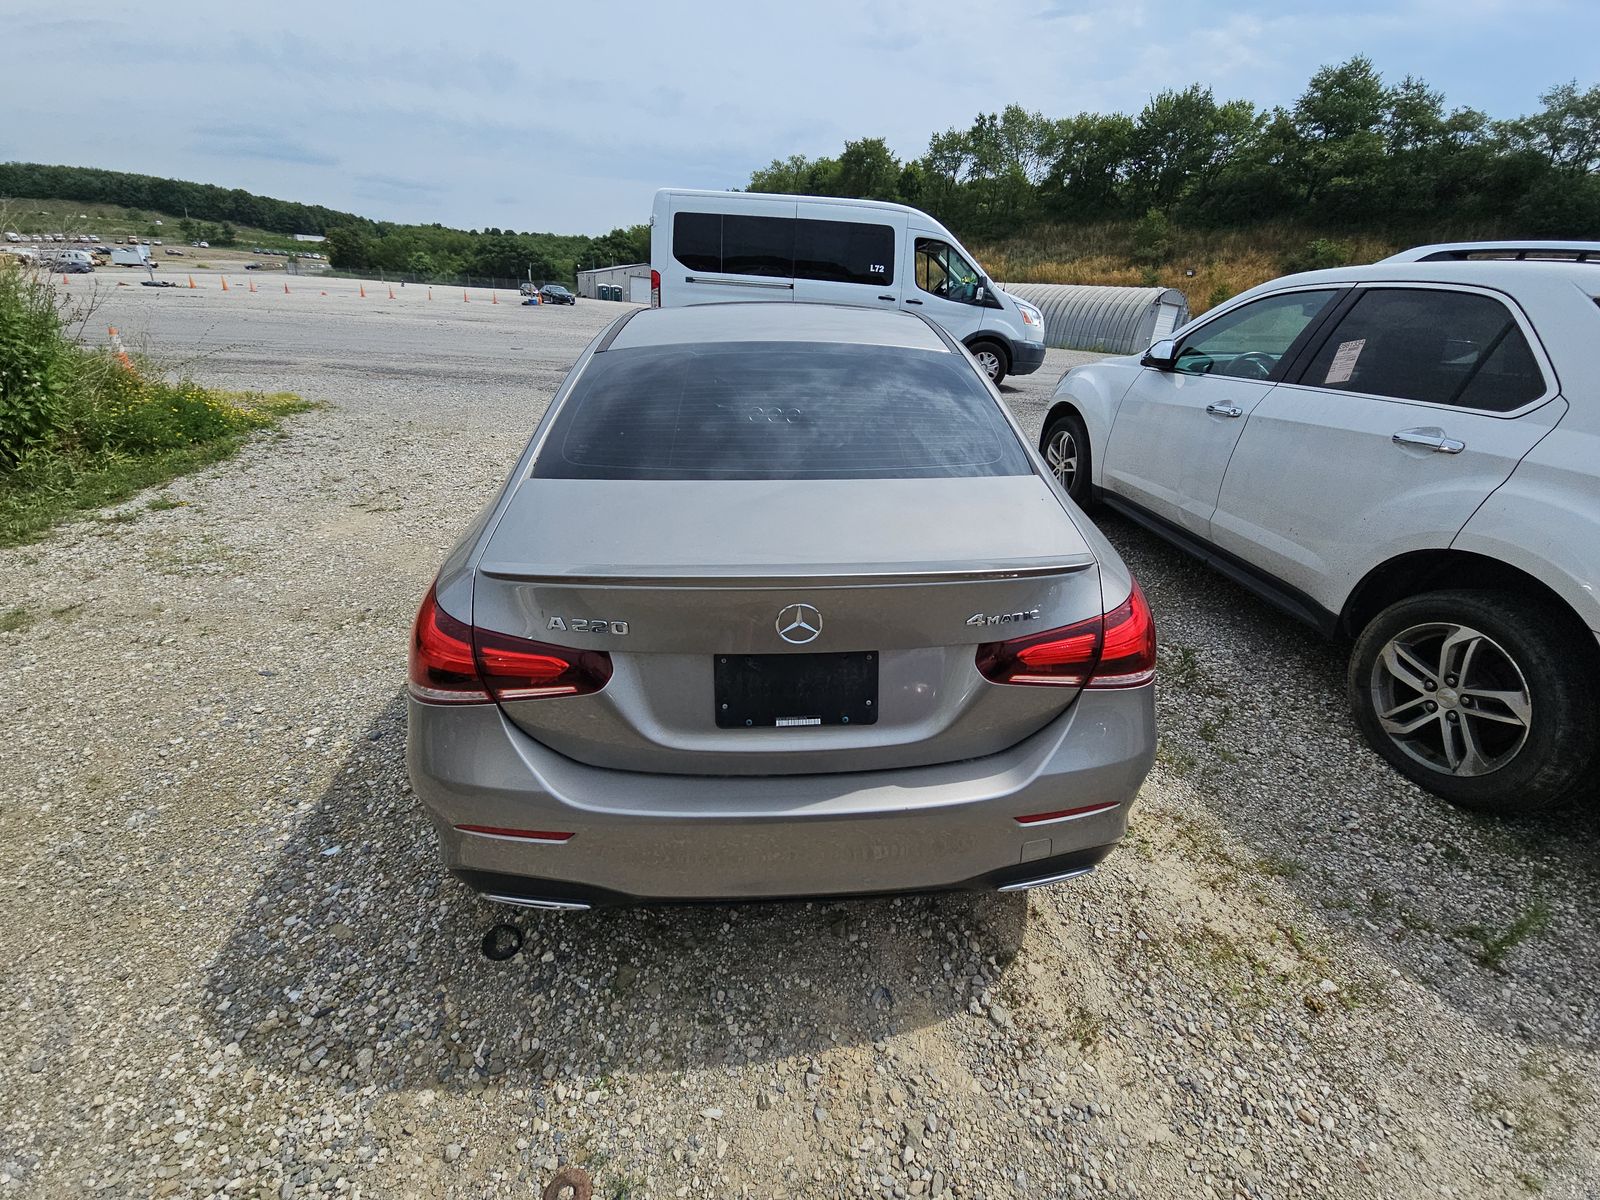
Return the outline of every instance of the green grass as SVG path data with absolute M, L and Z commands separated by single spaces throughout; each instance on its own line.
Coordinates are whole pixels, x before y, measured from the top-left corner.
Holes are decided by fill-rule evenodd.
M 217 393 L 228 403 L 255 415 L 252 427 L 182 446 L 143 453 L 110 451 L 90 453 L 48 452 L 31 456 L 18 470 L 0 473 L 0 548 L 36 541 L 55 525 L 80 513 L 118 503 L 145 489 L 234 456 L 255 431 L 274 427 L 286 416 L 319 407 L 292 394 Z M 158 497 L 148 505 L 154 509 L 176 506 Z
M 1536 901 L 1514 918 L 1510 925 L 1502 929 L 1476 924 L 1459 927 L 1454 932 L 1455 936 L 1476 943 L 1478 948 L 1475 957 L 1480 964 L 1494 970 L 1502 970 L 1504 961 L 1509 952 L 1527 938 L 1543 931 L 1548 927 L 1550 916 L 1548 907 Z
M 106 243 L 124 241 L 129 236 L 152 239 L 161 238 L 166 246 L 187 247 L 188 241 L 177 224 L 182 216 L 149 209 L 132 209 L 110 204 L 20 197 L 6 199 L 3 206 L 4 228 L 26 233 L 96 234 Z M 234 223 L 236 248 L 319 249 L 296 241 L 291 236 Z

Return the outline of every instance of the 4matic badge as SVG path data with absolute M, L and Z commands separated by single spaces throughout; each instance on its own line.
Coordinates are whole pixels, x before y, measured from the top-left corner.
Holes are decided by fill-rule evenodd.
M 1000 625 L 1040 619 L 1041 610 L 1036 608 L 1029 610 L 1009 613 L 993 614 L 975 613 L 964 622 L 969 626 L 979 626 Z

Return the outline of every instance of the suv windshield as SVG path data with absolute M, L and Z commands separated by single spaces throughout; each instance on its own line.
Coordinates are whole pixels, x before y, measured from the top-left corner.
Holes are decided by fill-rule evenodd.
M 949 353 L 878 346 L 742 342 L 629 348 L 596 354 L 558 413 L 531 475 L 537 478 L 766 480 L 1027 475 L 1032 469 L 1021 444 L 968 363 Z

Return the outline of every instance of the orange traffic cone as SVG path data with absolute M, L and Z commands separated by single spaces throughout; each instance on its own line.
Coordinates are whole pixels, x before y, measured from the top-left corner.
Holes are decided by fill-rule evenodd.
M 195 289 L 197 286 L 191 274 L 188 277 L 188 287 L 191 289 Z
M 498 304 L 497 292 L 492 292 L 491 301 L 492 304 Z
M 70 286 L 70 278 L 65 274 L 62 275 L 62 281 L 64 285 Z
M 248 283 L 248 289 L 249 293 L 254 294 L 258 291 L 252 278 Z
M 290 294 L 290 290 L 286 281 L 283 286 L 285 294 Z
M 432 299 L 431 285 L 427 292 L 427 298 L 430 302 Z
M 124 368 L 132 369 L 133 365 L 121 341 L 118 331 L 115 326 L 108 326 L 108 331 L 114 354 L 118 361 Z
M 225 277 L 221 277 L 221 290 L 225 292 L 229 291 L 229 287 Z
M 363 283 L 359 287 L 359 294 L 361 298 L 365 298 L 366 295 Z
M 469 298 L 465 289 L 463 291 L 463 302 L 469 302 Z
M 389 299 L 393 300 L 396 298 L 392 284 L 389 289 Z

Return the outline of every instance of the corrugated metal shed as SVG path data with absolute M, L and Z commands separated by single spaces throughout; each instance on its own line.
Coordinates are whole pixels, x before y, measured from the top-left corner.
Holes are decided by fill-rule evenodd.
M 1115 353 L 1140 352 L 1188 320 L 1187 302 L 1181 292 L 1172 288 L 1041 284 L 1000 282 L 997 286 L 1040 309 L 1045 318 L 1045 341 L 1048 346 Z

